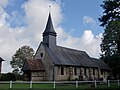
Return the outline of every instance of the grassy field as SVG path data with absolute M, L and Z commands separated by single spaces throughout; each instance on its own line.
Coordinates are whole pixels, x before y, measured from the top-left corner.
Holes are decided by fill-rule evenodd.
M 114 90 L 118 89 L 116 90 L 120 90 L 120 87 L 118 87 L 117 83 L 111 83 L 109 88 L 107 84 L 105 84 L 105 83 L 100 85 L 100 83 L 98 86 L 98 83 L 96 88 L 95 89 L 94 84 L 79 84 L 77 89 L 75 85 L 76 84 L 56 84 L 56 88 L 55 89 L 53 88 L 53 84 L 32 84 L 32 89 L 30 89 L 30 84 L 22 84 L 18 83 L 20 84 L 14 84 L 12 85 L 12 89 L 9 88 L 9 84 L 0 84 L 0 90 L 92 90 L 92 89 L 101 90 L 101 89 L 106 90 L 106 89 L 110 90 L 110 89 Z

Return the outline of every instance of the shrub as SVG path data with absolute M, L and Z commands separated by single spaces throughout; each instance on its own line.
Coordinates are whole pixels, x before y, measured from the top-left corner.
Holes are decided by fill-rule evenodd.
M 8 74 L 3 74 L 1 75 L 1 79 L 0 80 L 3 81 L 16 81 L 16 77 L 15 74 L 11 73 L 6 73 Z
M 19 75 L 15 74 L 16 78 L 16 80 L 23 80 L 23 75 Z

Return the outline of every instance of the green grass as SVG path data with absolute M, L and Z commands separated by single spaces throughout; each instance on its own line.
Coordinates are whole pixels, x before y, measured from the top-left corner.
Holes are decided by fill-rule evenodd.
M 106 83 L 99 85 L 101 84 L 97 84 L 97 86 L 95 89 L 94 84 L 79 84 L 77 89 L 75 86 L 75 84 L 56 84 L 56 88 L 55 89 L 53 88 L 53 84 L 34 84 L 32 85 L 32 89 L 30 89 L 30 85 L 28 84 L 22 84 L 18 83 L 20 84 L 14 84 L 12 85 L 12 89 L 9 89 L 9 84 L 0 84 L 0 90 L 89 90 L 93 89 L 98 90 L 104 89 L 103 90 L 109 89 L 110 90 L 110 89 L 114 90 L 118 89 L 116 90 L 120 90 L 120 87 L 118 87 L 117 83 L 111 83 L 109 88 Z

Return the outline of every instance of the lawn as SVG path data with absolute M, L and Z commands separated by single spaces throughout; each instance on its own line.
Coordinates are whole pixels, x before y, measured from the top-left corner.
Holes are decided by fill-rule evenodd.
M 109 88 L 108 85 L 106 83 L 102 84 L 97 84 L 97 86 L 95 89 L 94 84 L 79 84 L 77 89 L 75 85 L 76 84 L 56 84 L 56 88 L 54 89 L 54 84 L 36 84 L 38 83 L 32 84 L 32 89 L 30 89 L 30 84 L 29 83 L 25 84 L 18 83 L 16 84 L 12 84 L 12 89 L 9 88 L 9 84 L 0 84 L 0 90 L 86 90 L 94 89 L 98 90 L 103 89 L 103 90 L 110 89 L 117 90 L 115 89 L 120 90 L 120 87 L 118 87 L 117 83 L 111 83 Z

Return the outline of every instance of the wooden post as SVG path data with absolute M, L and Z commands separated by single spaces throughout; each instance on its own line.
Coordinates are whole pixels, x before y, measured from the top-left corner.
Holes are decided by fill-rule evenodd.
M 12 81 L 10 81 L 10 90 L 12 87 Z
M 30 81 L 30 90 L 32 87 L 32 81 Z
M 54 89 L 55 87 L 55 80 L 54 82 Z
M 110 87 L 110 81 L 108 79 L 108 87 Z
M 95 79 L 95 89 L 97 86 L 96 80 Z
M 76 88 L 78 88 L 78 81 L 76 81 Z
M 119 85 L 119 79 L 118 81 L 118 87 Z

